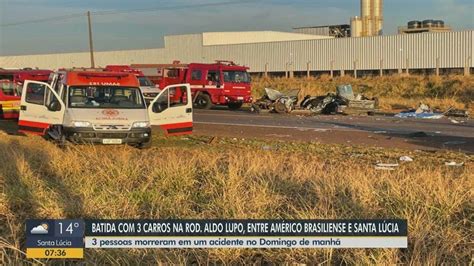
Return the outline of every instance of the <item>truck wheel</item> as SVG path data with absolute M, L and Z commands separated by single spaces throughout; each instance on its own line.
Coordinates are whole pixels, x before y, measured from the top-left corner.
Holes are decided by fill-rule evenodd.
M 152 147 L 152 142 L 150 139 L 150 141 L 138 144 L 136 147 L 139 149 L 148 149 Z
M 200 109 L 209 109 L 212 107 L 212 103 L 209 95 L 201 93 L 202 94 L 198 95 L 194 103 L 194 107 Z
M 237 110 L 241 108 L 243 104 L 242 102 L 232 102 L 228 104 L 228 108 L 231 110 Z

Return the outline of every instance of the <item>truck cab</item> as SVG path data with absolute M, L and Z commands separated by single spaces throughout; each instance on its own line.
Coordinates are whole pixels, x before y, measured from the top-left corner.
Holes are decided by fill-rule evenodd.
M 190 134 L 192 130 L 192 104 L 189 100 L 191 93 L 189 84 L 178 84 L 166 87 L 147 105 L 140 89 L 139 82 L 135 74 L 120 72 L 83 71 L 73 70 L 71 71 L 60 71 L 53 74 L 51 84 L 35 81 L 26 81 L 22 90 L 19 123 L 20 130 L 26 133 L 47 136 L 61 143 L 68 141 L 76 143 L 121 144 L 127 144 L 139 147 L 148 147 L 151 140 L 152 126 L 159 126 L 168 135 Z M 178 93 L 183 96 L 178 99 L 169 97 Z
M 137 69 L 135 69 L 127 65 L 107 65 L 104 70 L 107 71 L 114 72 L 118 72 L 131 73 L 135 75 L 136 75 L 140 85 L 140 89 L 142 92 L 144 96 L 146 101 L 149 102 L 155 98 L 158 94 L 160 90 L 149 78 L 145 76 L 143 72 Z
M 10 81 L 11 80 L 0 80 L 0 119 L 18 119 L 19 110 L 20 96 L 21 90 L 18 84 Z
M 23 69 L 0 69 L 0 119 L 18 119 L 19 115 L 20 107 L 20 103 L 21 87 L 25 80 L 35 80 L 47 82 L 52 71 L 46 70 L 42 70 L 27 68 Z
M 170 65 L 162 68 L 158 71 L 160 75 L 159 84 L 160 87 L 166 86 L 170 84 L 183 83 L 189 83 L 193 94 L 194 106 L 201 109 L 209 109 L 214 105 L 228 106 L 229 109 L 239 109 L 245 103 L 251 103 L 253 99 L 251 95 L 251 79 L 247 67 L 237 65 L 230 61 L 218 61 L 213 64 L 208 64 L 192 63 L 184 66 L 176 62 L 176 66 Z

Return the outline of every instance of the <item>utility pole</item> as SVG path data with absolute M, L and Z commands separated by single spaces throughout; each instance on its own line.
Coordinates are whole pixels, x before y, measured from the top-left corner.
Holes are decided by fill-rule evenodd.
M 89 40 L 90 55 L 91 65 L 92 68 L 95 68 L 94 56 L 93 52 L 93 48 L 92 31 L 91 20 L 90 11 L 87 12 L 88 22 Z

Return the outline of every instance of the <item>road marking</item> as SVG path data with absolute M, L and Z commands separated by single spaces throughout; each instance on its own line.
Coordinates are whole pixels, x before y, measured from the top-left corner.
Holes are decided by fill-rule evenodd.
M 202 124 L 215 125 L 236 126 L 251 127 L 272 128 L 291 129 L 302 130 L 313 131 L 324 132 L 332 130 L 333 129 L 325 128 L 321 128 L 301 127 L 281 126 L 266 125 L 250 124 L 227 123 L 214 122 L 194 122 L 194 124 Z M 348 130 L 346 131 L 356 131 L 358 130 L 353 130 L 349 128 L 345 128 L 343 128 Z M 340 131 L 341 128 L 336 129 Z
M 228 114 L 210 113 L 195 113 L 195 116 L 210 116 L 217 117 L 217 115 L 220 117 L 226 116 L 227 117 L 232 117 L 245 118 L 243 117 L 250 118 L 276 118 L 276 116 L 268 115 L 261 115 L 243 114 Z M 283 117 L 279 117 L 277 118 L 281 118 Z

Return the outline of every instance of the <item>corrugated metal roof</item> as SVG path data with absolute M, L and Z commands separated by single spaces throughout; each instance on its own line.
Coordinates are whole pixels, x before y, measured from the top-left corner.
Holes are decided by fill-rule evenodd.
M 297 33 L 286 32 L 268 31 L 248 31 L 244 32 L 207 32 L 202 34 L 203 38 L 203 46 L 218 45 L 238 44 L 251 43 L 263 43 L 274 42 L 287 41 L 310 40 L 323 39 L 334 38 L 329 36 L 324 36 L 312 35 Z

